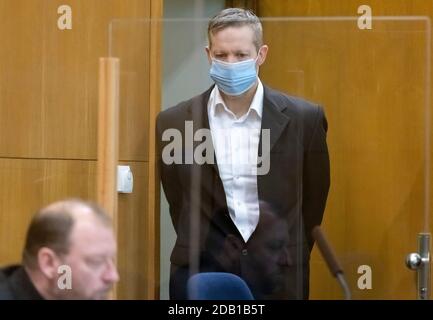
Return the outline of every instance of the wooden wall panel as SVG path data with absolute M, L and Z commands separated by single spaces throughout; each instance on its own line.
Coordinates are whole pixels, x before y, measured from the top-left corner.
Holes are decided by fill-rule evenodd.
M 26 159 L 0 159 L 0 265 L 16 262 L 20 262 L 26 231 L 31 218 L 38 209 L 54 201 L 67 197 L 77 197 L 85 199 L 95 199 L 96 167 L 94 161 Z
M 329 125 L 328 141 L 331 161 L 331 188 L 324 220 L 324 228 L 343 263 L 354 297 L 358 299 L 410 299 L 416 296 L 414 274 L 404 266 L 405 255 L 416 250 L 417 233 L 424 230 L 424 130 L 426 87 L 425 22 L 382 22 L 373 20 L 373 31 L 360 31 L 355 22 L 264 22 L 265 41 L 270 47 L 267 63 L 261 68 L 261 76 L 265 83 L 291 94 L 321 103 L 325 108 Z M 356 16 L 359 1 L 277 1 L 261 0 L 258 9 L 260 16 Z M 311 298 L 337 299 L 342 297 L 340 289 L 315 249 L 312 257 Z M 375 15 L 433 15 L 432 1 L 379 1 L 368 1 Z M 358 267 L 364 264 L 371 266 L 373 273 L 373 290 L 361 290 L 357 287 Z
M 120 20 L 113 20 L 110 29 L 110 55 L 121 59 L 120 98 L 120 130 L 121 134 L 120 138 L 122 143 L 119 145 L 121 158 L 123 160 L 148 160 L 148 135 L 150 106 L 149 102 L 150 96 L 150 53 L 149 49 L 151 24 L 149 19 L 137 19 L 129 21 L 124 19 Z
M 259 0 L 226 0 L 225 3 L 225 7 L 227 8 L 231 7 L 244 8 L 252 10 L 254 12 L 256 12 L 258 8 L 258 4 Z
M 150 1 L 146 0 L 77 0 L 68 2 L 72 9 L 73 24 L 71 30 L 60 31 L 57 27 L 57 8 L 65 2 L 58 0 L 45 0 L 39 3 L 27 0 L 2 1 L 0 37 L 3 43 L 0 49 L 0 58 L 2 62 L 0 78 L 0 115 L 0 156 L 6 157 L 88 159 L 96 159 L 96 121 L 98 58 L 108 55 L 109 22 L 114 18 L 150 18 Z M 149 94 L 148 90 L 149 74 L 147 67 L 149 57 L 147 36 L 132 44 L 126 40 L 124 42 L 131 51 L 137 50 L 134 45 L 142 46 L 142 63 L 135 69 L 136 74 L 126 80 L 122 105 L 121 140 L 128 141 L 120 147 L 120 159 L 147 160 L 147 137 L 143 128 L 148 126 Z
M 143 196 L 148 194 L 148 167 L 147 163 L 141 162 L 121 162 L 120 164 L 130 166 L 134 176 L 134 190 L 132 194 L 119 194 L 118 202 L 119 206 L 118 225 L 118 244 L 119 248 L 118 261 L 118 266 L 121 277 L 118 288 L 119 299 L 148 299 L 153 298 L 147 294 L 147 286 L 154 281 L 149 275 L 149 270 L 154 262 L 154 258 L 147 248 L 151 243 L 155 241 L 146 231 L 149 227 L 149 218 L 150 214 L 147 208 L 147 197 Z
M 160 110 L 156 106 L 161 106 L 162 94 L 162 64 L 161 57 L 163 56 L 162 51 L 162 42 L 163 26 L 162 21 L 151 24 L 150 33 L 150 43 L 152 49 L 150 55 L 150 81 L 149 85 L 150 99 L 150 104 L 154 108 L 150 108 L 149 117 L 149 134 L 148 138 L 149 158 L 148 197 L 147 209 L 148 215 L 147 221 L 148 225 L 146 231 L 146 251 L 149 256 L 155 259 L 152 261 L 148 261 L 148 268 L 146 274 L 149 280 L 146 295 L 155 299 L 159 299 L 160 295 L 160 196 L 160 181 L 157 162 L 157 151 L 156 138 L 153 136 L 156 131 L 156 118 Z M 153 1 L 151 5 L 151 17 L 163 17 L 163 7 L 162 2 Z
M 368 5 L 372 8 L 373 14 L 377 16 L 382 15 L 431 15 L 433 9 L 433 5 L 432 1 L 427 0 L 371 0 L 367 1 L 349 0 L 344 1 L 332 0 L 308 0 L 296 1 L 274 0 L 259 0 L 258 13 L 264 17 L 300 16 L 356 16 L 358 7 L 364 4 Z
M 0 19 L 1 23 L 0 34 L 1 43 L 0 52 L 0 156 L 13 156 L 29 154 L 29 150 L 42 150 L 43 143 L 42 138 L 41 125 L 43 116 L 40 106 L 42 99 L 42 85 L 40 78 L 42 71 L 43 44 L 41 40 L 43 33 L 43 23 L 44 19 L 43 8 L 39 3 L 32 1 L 19 0 L 14 2 L 6 1 L 0 1 Z M 40 103 L 34 105 L 35 100 Z
M 1 0 L 0 6 L 0 103 L 0 265 L 19 262 L 26 229 L 33 213 L 46 204 L 67 197 L 95 199 L 96 165 L 98 59 L 109 54 L 109 24 L 114 19 L 133 19 L 131 26 L 139 19 L 160 18 L 162 14 L 162 0 L 69 0 L 66 4 L 72 6 L 73 30 L 61 31 L 57 29 L 57 8 L 66 2 L 59 0 Z M 119 195 L 118 224 L 118 262 L 120 277 L 117 293 L 118 299 L 154 299 L 158 297 L 159 261 L 159 182 L 155 171 L 154 124 L 150 125 L 160 108 L 160 96 L 159 25 L 151 27 L 151 23 L 142 23 L 140 29 L 128 28 L 111 40 L 119 50 L 113 53 L 119 55 L 121 72 L 120 87 L 120 133 L 119 158 L 122 164 L 130 165 L 134 175 L 134 193 Z

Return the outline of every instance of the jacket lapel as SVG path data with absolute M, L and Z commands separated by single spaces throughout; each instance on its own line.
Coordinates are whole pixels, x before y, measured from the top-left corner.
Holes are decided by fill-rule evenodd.
M 290 120 L 290 119 L 283 111 L 287 108 L 286 105 L 282 105 L 276 101 L 275 96 L 274 98 L 271 91 L 268 87 L 264 86 L 264 90 L 263 113 L 261 131 L 260 135 L 259 150 L 259 156 L 261 156 L 263 147 L 262 145 L 263 135 L 263 129 L 270 129 L 270 144 L 269 151 L 271 151 L 280 137 Z
M 208 116 L 207 107 L 210 95 L 214 87 L 214 84 L 205 92 L 194 100 L 190 108 L 194 128 L 194 132 L 199 129 L 206 129 L 210 131 L 209 120 Z M 212 138 L 211 138 L 209 146 L 213 152 L 213 156 L 214 160 L 212 164 L 210 164 L 216 172 L 219 178 L 219 173 L 217 164 L 215 151 L 214 144 Z M 199 141 L 194 141 L 194 150 L 201 142 Z M 207 150 L 208 153 L 211 150 Z

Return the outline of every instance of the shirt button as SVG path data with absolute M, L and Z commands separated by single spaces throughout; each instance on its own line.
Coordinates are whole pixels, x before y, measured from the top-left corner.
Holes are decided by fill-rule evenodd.
M 242 255 L 246 256 L 247 254 L 248 256 L 248 252 L 247 249 L 243 249 L 242 251 Z

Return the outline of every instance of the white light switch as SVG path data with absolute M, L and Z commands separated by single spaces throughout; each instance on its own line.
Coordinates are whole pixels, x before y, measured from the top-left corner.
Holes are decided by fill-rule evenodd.
M 132 193 L 133 189 L 133 177 L 132 172 L 129 166 L 118 165 L 117 168 L 117 191 L 120 193 Z

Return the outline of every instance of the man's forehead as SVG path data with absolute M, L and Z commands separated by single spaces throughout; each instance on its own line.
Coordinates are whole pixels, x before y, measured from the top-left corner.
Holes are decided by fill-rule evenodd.
M 104 224 L 98 219 L 96 217 L 87 215 L 82 215 L 84 216 L 76 216 L 76 219 L 73 228 L 72 233 L 82 233 L 87 234 L 91 236 L 96 232 L 103 231 L 108 231 L 112 229 L 108 226 Z
M 86 220 L 95 219 L 95 214 L 92 209 L 87 206 L 83 206 L 78 206 L 71 210 L 71 214 L 74 218 L 74 220 Z
M 214 41 L 238 41 L 249 42 L 249 41 L 253 42 L 254 38 L 254 32 L 250 26 L 245 25 L 243 26 L 230 26 L 220 30 L 214 31 L 211 35 L 211 40 Z
M 99 248 L 111 247 L 115 242 L 113 233 L 111 228 L 103 224 L 96 219 L 92 220 L 85 220 L 77 221 L 74 226 L 71 235 L 70 239 L 71 243 L 71 248 L 82 248 L 78 250 L 83 250 L 83 248 L 90 251 L 96 247 Z

